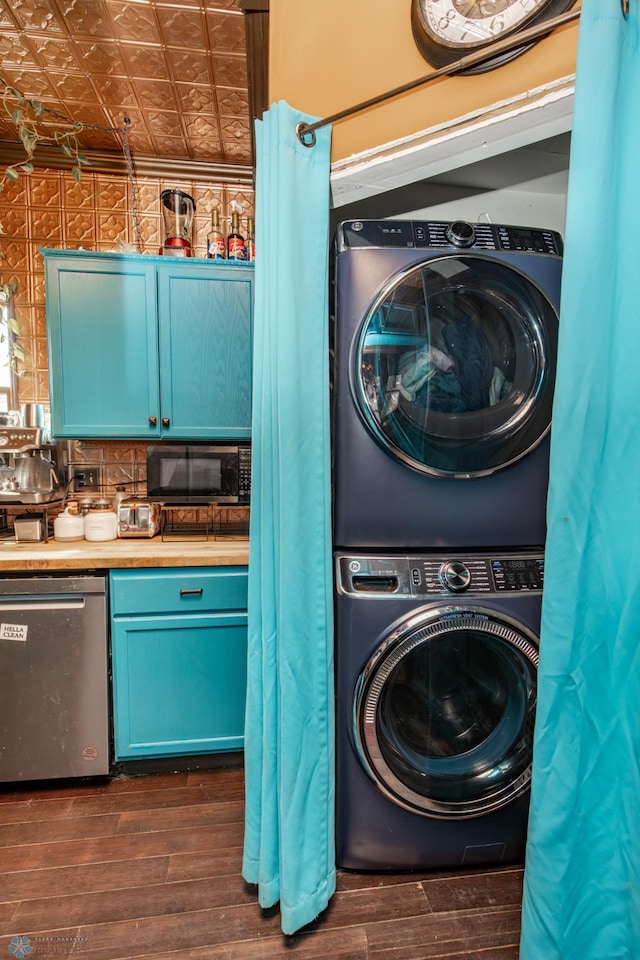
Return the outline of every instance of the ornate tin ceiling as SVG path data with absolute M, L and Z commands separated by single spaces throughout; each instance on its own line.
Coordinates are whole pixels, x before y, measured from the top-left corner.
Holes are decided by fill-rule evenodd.
M 245 166 L 252 164 L 244 16 L 235 0 L 13 0 L 0 0 L 0 79 L 46 107 L 72 119 L 99 127 L 123 127 L 125 117 L 130 118 L 129 139 L 134 158 L 144 157 Z M 122 153 L 116 136 L 100 130 L 85 129 L 81 135 L 82 150 Z M 2 110 L 0 141 L 17 141 L 16 129 Z

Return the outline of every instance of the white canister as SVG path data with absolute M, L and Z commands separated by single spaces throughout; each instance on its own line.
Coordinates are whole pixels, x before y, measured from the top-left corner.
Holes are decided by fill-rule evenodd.
M 110 509 L 92 509 L 84 516 L 84 538 L 88 541 L 105 541 L 117 539 L 117 515 Z
M 72 513 L 67 506 L 54 520 L 53 527 L 55 540 L 60 541 L 75 541 L 84 539 L 84 519 L 78 512 Z

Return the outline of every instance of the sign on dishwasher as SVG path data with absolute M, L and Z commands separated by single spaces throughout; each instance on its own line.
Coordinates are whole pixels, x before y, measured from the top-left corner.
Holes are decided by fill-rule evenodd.
M 27 640 L 28 626 L 23 624 L 12 624 L 0 623 L 0 640 L 10 640 L 24 642 Z

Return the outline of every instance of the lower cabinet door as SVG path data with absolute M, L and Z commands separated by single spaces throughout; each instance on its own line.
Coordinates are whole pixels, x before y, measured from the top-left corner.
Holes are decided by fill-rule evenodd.
M 144 616 L 116 617 L 112 622 L 112 645 L 115 760 L 201 754 L 242 749 L 246 690 L 247 622 L 246 612 L 191 614 L 184 616 Z

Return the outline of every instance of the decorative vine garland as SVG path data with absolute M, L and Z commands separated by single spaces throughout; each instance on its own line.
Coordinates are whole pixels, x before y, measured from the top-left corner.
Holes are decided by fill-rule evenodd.
M 51 116 L 63 126 L 53 131 L 53 142 L 72 164 L 71 172 L 76 183 L 80 184 L 83 166 L 91 163 L 90 159 L 80 151 L 78 137 L 83 130 L 93 130 L 112 134 L 118 139 L 125 158 L 131 191 L 133 221 L 138 252 L 142 252 L 142 241 L 138 207 L 138 193 L 135 178 L 135 173 L 128 135 L 131 123 L 129 117 L 124 117 L 124 127 L 105 127 L 73 120 L 35 100 L 25 97 L 20 90 L 0 80 L 3 109 L 15 127 L 27 157 L 23 162 L 7 166 L 0 180 L 0 193 L 7 183 L 17 181 L 21 174 L 28 175 L 34 172 L 34 153 L 39 142 L 51 142 L 52 138 L 49 132 L 45 134 L 41 131 L 41 122 L 45 116 Z

